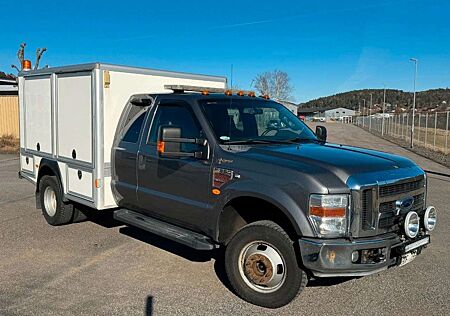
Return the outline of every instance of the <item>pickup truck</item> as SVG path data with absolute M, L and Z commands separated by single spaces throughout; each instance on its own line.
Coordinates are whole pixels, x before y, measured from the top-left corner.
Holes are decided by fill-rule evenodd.
M 111 189 L 115 201 L 114 216 L 117 220 L 176 241 L 198 250 L 211 251 L 217 249 L 223 250 L 224 266 L 230 283 L 236 294 L 248 302 L 270 308 L 282 307 L 292 301 L 306 285 L 309 278 L 365 276 L 411 262 L 430 242 L 430 232 L 435 228 L 437 215 L 435 207 L 427 205 L 427 180 L 425 172 L 412 161 L 403 157 L 373 150 L 328 143 L 326 127 L 318 126 L 314 132 L 284 106 L 266 97 L 257 97 L 251 92 L 211 89 L 196 90 L 192 87 L 166 87 L 174 92 L 132 95 L 120 115 L 111 148 Z M 68 224 L 78 216 L 75 202 L 66 195 L 57 170 L 41 159 L 39 169 L 44 168 L 45 172 L 36 171 L 37 203 L 50 225 Z

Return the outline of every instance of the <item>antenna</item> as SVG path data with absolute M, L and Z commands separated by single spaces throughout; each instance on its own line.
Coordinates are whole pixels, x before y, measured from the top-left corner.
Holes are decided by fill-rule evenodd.
M 233 64 L 231 64 L 230 71 L 230 78 L 231 90 L 233 90 Z

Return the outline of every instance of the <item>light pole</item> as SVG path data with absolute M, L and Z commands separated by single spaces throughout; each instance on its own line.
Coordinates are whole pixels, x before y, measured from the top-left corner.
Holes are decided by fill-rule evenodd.
M 385 118 L 385 107 L 386 91 L 386 85 L 384 85 L 383 101 L 382 114 L 382 129 L 381 134 L 384 135 Z
M 370 93 L 370 98 L 369 113 L 369 132 L 371 129 L 372 122 L 371 113 L 373 102 L 372 93 Z
M 414 58 L 410 58 L 410 61 L 414 62 L 415 66 L 414 77 L 414 81 L 413 100 L 412 121 L 411 128 L 411 140 L 410 147 L 413 148 L 414 132 L 415 113 L 416 103 L 416 83 L 417 75 L 418 59 Z

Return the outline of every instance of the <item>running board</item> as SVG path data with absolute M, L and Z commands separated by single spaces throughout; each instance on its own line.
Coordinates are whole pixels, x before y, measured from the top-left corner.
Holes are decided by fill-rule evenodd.
M 180 243 L 198 250 L 212 250 L 217 247 L 207 236 L 164 222 L 142 214 L 126 209 L 120 209 L 115 211 L 114 212 L 114 219 L 139 228 L 155 234 Z

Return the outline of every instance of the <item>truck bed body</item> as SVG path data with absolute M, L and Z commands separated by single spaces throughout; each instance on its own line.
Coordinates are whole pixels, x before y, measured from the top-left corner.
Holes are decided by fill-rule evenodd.
M 40 164 L 42 159 L 54 161 L 58 165 L 65 198 L 98 209 L 105 209 L 117 207 L 111 188 L 111 150 L 118 121 L 131 95 L 145 93 L 169 93 L 173 91 L 164 89 L 164 85 L 178 85 L 205 86 L 219 88 L 226 88 L 226 77 L 219 77 L 121 66 L 98 63 L 26 71 L 19 73 L 20 141 L 20 175 L 36 184 Z

